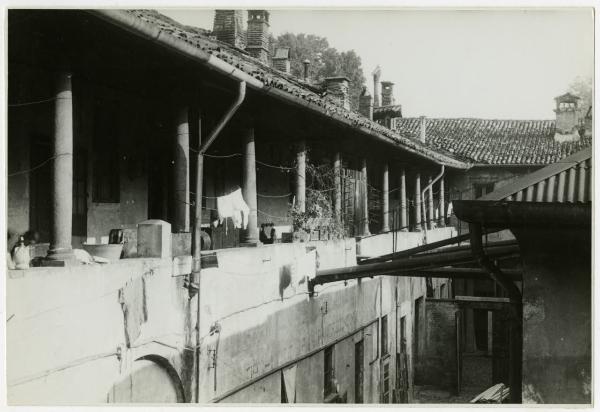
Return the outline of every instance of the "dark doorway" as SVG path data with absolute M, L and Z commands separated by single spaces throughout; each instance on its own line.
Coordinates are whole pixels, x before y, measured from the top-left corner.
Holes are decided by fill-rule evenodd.
M 31 167 L 30 180 L 30 216 L 29 229 L 37 231 L 40 236 L 40 242 L 45 243 L 50 242 L 50 238 L 52 210 L 51 202 L 52 160 L 52 150 L 50 137 L 46 135 L 34 135 L 31 139 L 30 163 Z
M 363 340 L 358 341 L 360 342 L 355 343 L 355 383 L 354 381 L 355 389 L 355 403 L 363 403 L 364 401 L 363 385 L 364 375 L 364 347 Z
M 475 340 L 477 350 L 482 351 L 488 351 L 488 310 L 476 309 L 474 311 L 474 318 Z

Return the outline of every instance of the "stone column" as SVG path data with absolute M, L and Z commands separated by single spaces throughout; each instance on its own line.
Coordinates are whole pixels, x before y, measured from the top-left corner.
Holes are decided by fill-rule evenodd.
M 439 187 L 439 192 L 440 190 L 439 197 L 440 206 L 439 209 L 440 213 L 439 224 L 440 227 L 445 227 L 445 222 L 445 188 L 444 179 L 443 176 L 440 180 Z
M 305 212 L 306 206 L 306 144 L 304 139 L 297 144 L 296 149 L 296 189 L 295 193 L 296 199 L 296 204 L 300 211 Z
M 334 187 L 334 214 L 337 221 L 341 224 L 342 216 L 342 207 L 341 172 L 341 156 L 340 152 L 336 152 L 334 158 Z
M 362 236 L 370 236 L 369 223 L 369 219 L 368 196 L 368 183 L 367 166 L 367 162 L 366 158 L 363 158 L 362 163 L 362 175 L 364 187 L 363 196 L 363 205 L 362 228 Z
M 71 73 L 59 73 L 57 83 L 54 118 L 53 163 L 53 185 L 51 193 L 52 211 L 52 221 L 50 239 L 50 244 L 47 257 L 50 260 L 74 263 L 75 259 L 72 248 L 72 208 L 73 164 L 73 107 L 71 77 Z
M 433 193 L 432 178 L 430 175 L 428 181 L 429 188 L 427 198 L 428 213 L 428 217 L 426 217 L 428 230 L 432 230 L 434 227 L 434 210 Z
M 422 218 L 421 217 L 421 184 L 420 173 L 417 171 L 415 179 L 415 193 L 414 191 L 415 199 L 414 205 L 415 207 L 415 231 L 421 231 Z
M 382 225 L 381 232 L 390 232 L 389 219 L 389 167 L 388 163 L 383 164 L 382 185 Z
M 173 192 L 173 206 L 174 216 L 172 228 L 173 233 L 190 232 L 190 205 L 189 182 L 189 130 L 188 107 L 186 106 L 178 109 L 176 120 L 176 133 L 174 145 Z
M 408 210 L 407 206 L 406 187 L 406 177 L 405 170 L 406 169 L 402 168 L 400 178 L 400 213 L 401 211 L 400 221 L 401 231 L 406 231 L 408 230 L 407 226 L 408 222 L 407 216 Z
M 244 199 L 250 209 L 248 225 L 243 235 L 243 243 L 250 244 L 259 244 L 259 236 L 257 214 L 257 185 L 255 155 L 255 147 L 254 130 L 252 126 L 248 126 L 243 128 L 241 132 L 244 144 L 244 156 L 243 185 L 242 191 Z

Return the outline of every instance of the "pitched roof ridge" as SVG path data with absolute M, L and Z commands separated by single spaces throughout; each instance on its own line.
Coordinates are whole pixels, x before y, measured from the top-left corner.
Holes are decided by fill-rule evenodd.
M 474 120 L 481 121 L 504 122 L 518 122 L 522 123 L 531 122 L 555 122 L 555 119 L 513 119 L 491 118 L 467 117 L 428 117 L 424 117 L 428 120 L 446 121 L 451 120 Z M 416 120 L 420 119 L 420 116 L 416 117 L 406 117 L 400 118 L 400 121 L 405 120 L 411 120 L 416 119 Z

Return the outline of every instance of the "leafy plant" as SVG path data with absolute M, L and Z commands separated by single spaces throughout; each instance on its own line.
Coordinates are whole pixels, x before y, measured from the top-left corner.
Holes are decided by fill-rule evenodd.
M 290 206 L 289 214 L 292 219 L 294 232 L 299 232 L 303 231 L 309 233 L 313 230 L 325 230 L 329 232 L 331 238 L 337 239 L 345 237 L 345 233 L 343 225 L 335 219 L 333 207 L 335 181 L 333 167 L 329 165 L 315 165 L 308 161 L 306 162 L 306 182 L 307 180 L 305 209 L 304 213 L 297 204 Z

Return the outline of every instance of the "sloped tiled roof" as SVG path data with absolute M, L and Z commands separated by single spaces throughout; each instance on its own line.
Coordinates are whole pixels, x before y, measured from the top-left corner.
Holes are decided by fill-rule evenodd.
M 554 140 L 555 130 L 555 120 L 499 120 L 464 118 L 445 119 L 427 118 L 426 137 L 427 145 L 433 148 L 446 150 L 475 164 L 504 165 L 543 165 L 553 163 L 580 150 L 590 146 L 592 142 L 591 137 L 581 137 L 579 141 L 558 143 Z M 420 133 L 420 118 L 402 118 L 396 120 L 396 129 L 399 133 L 417 138 Z
M 134 16 L 141 24 L 146 24 L 160 31 L 161 36 L 169 35 L 221 60 L 238 70 L 254 78 L 263 84 L 266 91 L 277 89 L 292 98 L 302 99 L 305 106 L 325 114 L 333 119 L 342 121 L 381 139 L 394 142 L 404 149 L 436 162 L 459 168 L 466 168 L 470 166 L 463 159 L 443 149 L 435 149 L 385 127 L 357 113 L 347 110 L 323 96 L 321 90 L 290 75 L 279 71 L 250 56 L 246 52 L 219 41 L 208 35 L 207 31 L 183 25 L 153 10 L 119 10 L 105 11 L 99 10 L 94 12 L 119 25 L 120 15 Z

